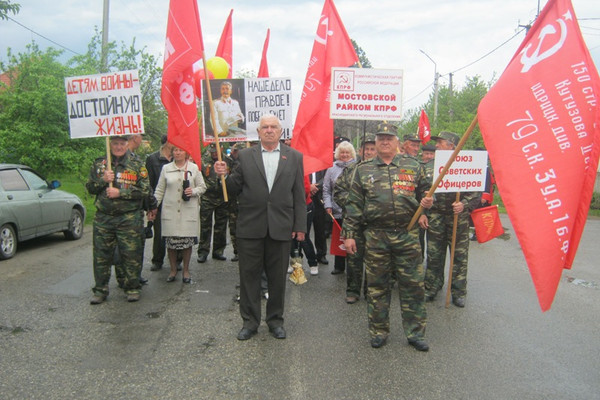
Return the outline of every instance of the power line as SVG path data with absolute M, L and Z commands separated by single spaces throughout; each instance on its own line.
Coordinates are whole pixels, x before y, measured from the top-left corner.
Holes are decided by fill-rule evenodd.
M 480 61 L 490 55 L 509 42 L 526 29 L 522 29 L 518 31 L 513 36 L 489 52 L 472 62 L 460 68 L 459 68 L 448 74 L 453 74 L 462 70 Z
M 7 18 L 22 27 L 28 30 L 34 34 L 58 46 L 64 49 L 77 55 L 81 55 L 81 54 L 68 48 L 49 38 L 39 33 L 28 27 L 17 21 L 9 16 L 6 16 Z

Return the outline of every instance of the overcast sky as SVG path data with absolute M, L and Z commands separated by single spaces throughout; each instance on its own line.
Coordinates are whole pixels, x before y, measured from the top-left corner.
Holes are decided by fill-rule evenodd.
M 435 61 L 443 85 L 448 85 L 448 73 L 454 72 L 454 86 L 463 86 L 466 76 L 478 75 L 487 81 L 501 74 L 525 35 L 519 26 L 531 23 L 538 11 L 538 0 L 424 0 L 418 1 L 392 0 L 333 0 L 349 35 L 362 47 L 374 68 L 402 69 L 404 73 L 404 110 L 418 107 L 425 102 L 432 91 L 435 64 L 419 50 L 426 52 Z M 293 110 L 297 110 L 299 98 L 324 0 L 197 0 L 207 57 L 213 56 L 229 11 L 233 8 L 233 74 L 243 69 L 257 71 L 267 28 L 272 29 L 268 57 L 271 77 L 292 77 L 294 96 Z M 22 5 L 19 14 L 9 16 L 19 23 L 68 49 L 64 52 L 67 58 L 75 53 L 84 53 L 96 26 L 102 27 L 103 0 L 90 1 L 74 0 L 14 0 Z M 169 0 L 110 0 L 109 40 L 130 43 L 135 36 L 138 47 L 146 46 L 148 52 L 162 58 Z M 584 38 L 597 66 L 600 66 L 600 6 L 598 0 L 572 0 Z M 6 51 L 9 46 L 15 52 L 24 51 L 27 44 L 34 40 L 42 47 L 60 47 L 10 20 L 0 21 L 0 61 L 6 61 Z M 542 9 L 547 1 L 540 0 Z

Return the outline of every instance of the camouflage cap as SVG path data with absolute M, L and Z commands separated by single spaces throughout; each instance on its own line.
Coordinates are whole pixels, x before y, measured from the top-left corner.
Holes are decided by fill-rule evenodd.
M 240 150 L 246 148 L 246 143 L 244 142 L 237 142 L 232 146 L 232 150 Z
M 397 136 L 397 127 L 391 124 L 387 123 L 383 123 L 378 125 L 378 130 L 375 135 L 386 135 Z
M 376 138 L 375 134 L 370 133 L 366 133 L 364 138 L 361 142 L 361 146 L 364 146 L 364 144 L 369 143 L 375 143 L 376 139 Z
M 407 134 L 403 136 L 403 140 L 405 141 L 420 142 L 421 140 L 415 135 L 409 134 Z
M 436 149 L 435 145 L 431 144 L 428 143 L 428 144 L 422 146 L 422 151 L 426 151 L 435 152 L 436 150 Z
M 442 131 L 436 136 L 431 136 L 431 139 L 437 140 L 440 139 L 446 140 L 453 144 L 455 146 L 459 143 L 460 139 L 460 137 L 455 133 L 447 131 Z

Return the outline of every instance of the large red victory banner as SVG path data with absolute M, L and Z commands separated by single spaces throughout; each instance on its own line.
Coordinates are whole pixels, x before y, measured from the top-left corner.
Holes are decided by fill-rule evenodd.
M 196 0 L 171 0 L 168 18 L 163 73 L 161 99 L 169 115 L 168 128 L 168 140 L 176 146 L 186 150 L 198 164 L 201 160 L 199 126 L 198 124 L 196 98 L 194 93 L 192 64 L 202 57 L 203 51 L 200 22 Z
M 227 19 L 219 42 L 217 48 L 215 55 L 224 59 L 228 63 L 229 67 L 228 79 L 232 78 L 232 51 L 233 53 L 232 44 L 232 19 L 233 9 L 231 9 L 230 13 Z
M 331 74 L 331 67 L 349 67 L 358 61 L 355 51 L 332 0 L 325 0 L 314 43 L 293 133 L 292 146 L 304 154 L 304 172 L 307 174 L 328 168 L 332 165 L 333 143 L 333 121 L 329 117 L 329 97 Z
M 508 213 L 522 247 L 537 293 L 542 311 L 550 309 L 564 268 L 571 267 L 585 224 L 598 164 L 600 137 L 600 111 L 598 104 L 600 93 L 600 78 L 582 38 L 570 0 L 550 0 L 499 80 L 482 101 L 478 109 L 480 127 L 496 176 L 498 186 Z

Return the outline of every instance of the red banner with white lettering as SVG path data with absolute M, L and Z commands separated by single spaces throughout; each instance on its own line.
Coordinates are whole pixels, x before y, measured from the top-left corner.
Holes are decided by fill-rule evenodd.
M 168 140 L 176 146 L 188 152 L 197 163 L 201 163 L 200 138 L 196 99 L 194 91 L 192 64 L 202 57 L 203 48 L 199 15 L 196 0 L 170 0 L 163 70 L 161 99 L 168 113 Z
M 424 109 L 421 110 L 420 118 L 418 124 L 418 136 L 422 144 L 426 144 L 431 138 L 431 134 L 430 125 L 427 114 L 426 114 Z
M 563 269 L 571 267 L 585 224 L 592 194 L 600 152 L 600 110 L 598 103 L 600 92 L 600 78 L 584 42 L 570 0 L 550 0 L 529 32 L 501 77 L 481 102 L 478 110 L 480 127 L 496 177 L 498 187 L 527 261 L 541 308 L 544 312 L 551 307 Z
M 261 60 L 259 68 L 257 77 L 260 78 L 265 78 L 269 77 L 269 73 L 267 59 L 267 53 L 270 37 L 270 29 L 267 29 L 267 32 L 263 47 Z
M 233 37 L 232 28 L 232 19 L 233 9 L 231 9 L 230 13 L 227 19 L 219 42 L 216 51 L 215 56 L 223 58 L 227 62 L 229 66 L 229 71 L 227 79 L 232 79 L 232 51 L 232 35 Z
M 292 146 L 304 154 L 304 173 L 307 174 L 328 168 L 332 166 L 333 156 L 333 121 L 329 116 L 330 103 L 329 96 L 332 67 L 348 67 L 359 61 L 354 48 L 334 5 L 332 0 L 326 0 L 321 14 L 297 115 L 292 140 Z

